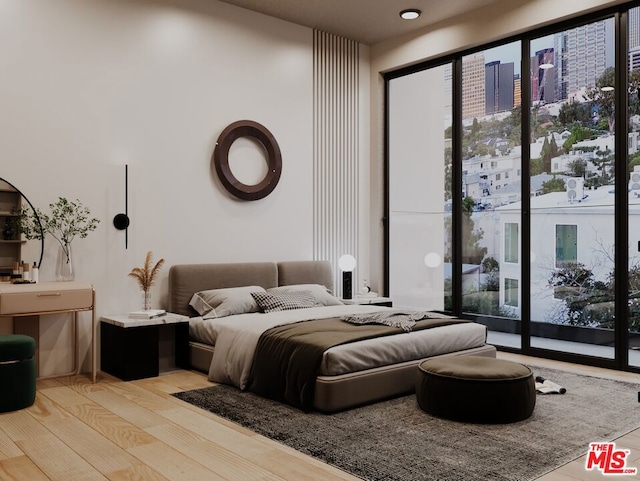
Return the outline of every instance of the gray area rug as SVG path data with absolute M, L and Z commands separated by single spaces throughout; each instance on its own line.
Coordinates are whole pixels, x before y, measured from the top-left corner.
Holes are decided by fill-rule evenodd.
M 500 480 L 507 481 L 532 480 L 587 453 L 589 442 L 610 441 L 640 426 L 639 384 L 600 379 L 561 371 L 532 367 L 534 372 L 567 388 L 567 393 L 562 395 L 538 395 L 534 414 L 525 421 L 503 425 L 468 424 L 440 419 L 425 413 L 418 407 L 414 395 L 406 396 L 335 414 L 305 413 L 291 407 L 222 385 L 174 394 L 178 398 L 235 422 L 247 428 L 369 481 L 473 481 Z

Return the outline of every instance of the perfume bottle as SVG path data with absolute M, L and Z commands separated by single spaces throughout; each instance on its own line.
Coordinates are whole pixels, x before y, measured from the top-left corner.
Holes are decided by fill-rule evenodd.
M 22 279 L 25 281 L 30 281 L 31 279 L 30 267 L 28 263 L 23 263 L 22 268 Z

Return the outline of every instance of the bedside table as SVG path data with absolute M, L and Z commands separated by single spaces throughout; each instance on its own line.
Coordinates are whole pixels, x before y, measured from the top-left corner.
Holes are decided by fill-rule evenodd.
M 175 367 L 188 368 L 188 357 L 189 317 L 177 314 L 168 313 L 163 316 L 151 319 L 132 319 L 125 315 L 105 316 L 101 317 L 100 327 L 101 341 L 101 370 L 126 381 L 158 376 L 162 371 L 168 371 Z M 172 366 L 161 366 L 161 346 L 173 359 Z
M 374 305 L 379 306 L 392 307 L 392 299 L 387 297 L 362 297 L 358 296 L 352 299 L 340 299 L 344 304 L 351 305 L 355 304 L 362 305 Z

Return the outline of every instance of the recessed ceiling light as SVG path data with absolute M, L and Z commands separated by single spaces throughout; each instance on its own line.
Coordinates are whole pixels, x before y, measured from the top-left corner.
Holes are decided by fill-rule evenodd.
M 614 89 L 614 87 L 610 86 L 605 86 L 601 88 L 601 91 L 606 92 L 613 91 Z
M 418 18 L 421 14 L 421 11 L 417 9 L 407 9 L 400 12 L 400 17 L 406 20 L 410 20 Z
M 539 68 L 544 70 L 553 68 L 555 66 L 551 63 L 544 63 L 539 65 Z

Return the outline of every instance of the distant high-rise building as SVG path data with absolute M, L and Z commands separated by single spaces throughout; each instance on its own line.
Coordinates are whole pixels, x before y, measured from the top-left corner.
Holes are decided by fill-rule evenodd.
M 636 7 L 629 10 L 628 17 L 629 50 L 629 71 L 640 70 L 640 7 Z
M 632 50 L 640 47 L 640 7 L 636 7 L 629 10 L 628 17 L 629 46 L 629 49 Z
M 499 60 L 485 64 L 485 113 L 490 114 L 508 111 L 514 108 L 514 62 L 501 64 Z
M 629 70 L 632 71 L 636 71 L 640 70 L 640 46 L 638 46 L 634 48 L 629 50 Z
M 514 99 L 513 101 L 514 107 L 520 106 L 521 104 L 521 97 L 522 93 L 521 88 L 521 78 L 519 74 L 515 74 L 517 75 L 514 75 Z
M 464 56 L 462 60 L 462 99 L 463 119 L 467 120 L 481 117 L 485 115 L 485 73 L 484 54 L 482 52 Z
M 554 48 L 548 48 L 537 51 L 530 61 L 531 73 L 531 100 L 534 102 L 541 102 L 545 103 L 554 102 L 557 100 L 555 84 L 556 86 L 555 69 L 556 71 L 554 52 Z
M 443 66 L 444 68 L 444 113 L 443 111 L 445 128 L 452 126 L 453 110 L 453 76 L 452 67 L 451 63 L 448 63 Z
M 475 118 L 479 118 L 485 116 L 484 73 L 484 57 L 483 53 L 478 53 L 463 57 L 462 78 L 462 110 L 463 120 L 469 121 Z M 444 107 L 444 112 L 445 128 L 451 125 L 453 112 L 452 109 L 453 96 L 452 81 L 452 71 L 451 64 L 446 64 L 444 70 L 444 78 L 445 82 L 444 91 L 445 100 Z
M 556 72 L 557 97 L 562 100 L 567 99 L 586 87 L 595 87 L 595 82 L 607 68 L 606 37 L 607 21 L 599 21 L 555 34 L 554 38 L 556 59 L 554 63 Z

